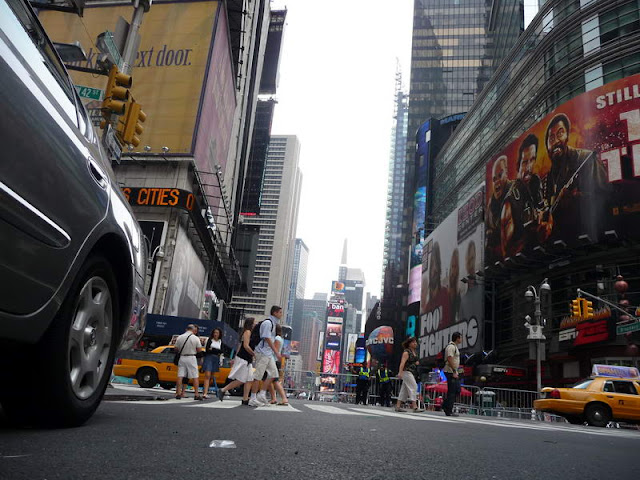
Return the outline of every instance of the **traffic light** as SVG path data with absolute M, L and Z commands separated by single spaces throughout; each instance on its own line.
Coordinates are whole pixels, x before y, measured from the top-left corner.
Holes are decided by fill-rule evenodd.
M 112 114 L 121 115 L 125 113 L 125 107 L 130 94 L 128 89 L 132 87 L 132 77 L 120 72 L 114 64 L 111 68 L 102 104 L 102 114 L 105 120 L 101 121 L 101 128 L 106 128 Z
M 141 106 L 132 97 L 126 105 L 125 117 L 124 121 L 119 124 L 117 129 L 120 137 L 123 143 L 132 145 L 136 148 L 140 143 L 139 135 L 141 135 L 144 130 L 141 124 L 146 120 L 147 115 L 142 111 Z
M 583 299 L 578 298 L 571 301 L 571 313 L 572 317 L 582 317 L 581 304 L 581 300 Z
M 594 311 L 592 306 L 593 304 L 591 301 L 585 300 L 583 302 L 583 310 L 584 318 L 588 319 L 593 318 L 594 314 Z

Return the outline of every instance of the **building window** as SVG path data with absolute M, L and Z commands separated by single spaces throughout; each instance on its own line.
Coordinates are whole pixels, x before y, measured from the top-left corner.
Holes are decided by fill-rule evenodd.
M 600 45 L 599 17 L 597 15 L 582 22 L 582 36 L 584 55 L 585 57 L 590 53 L 599 49 Z
M 603 69 L 602 64 L 599 64 L 586 70 L 585 71 L 585 91 L 589 91 L 593 89 L 597 88 L 603 85 Z
M 640 30 L 640 22 L 638 10 L 638 5 L 635 1 L 624 4 L 617 8 L 600 15 L 600 22 L 599 26 L 601 43 L 604 43 Z

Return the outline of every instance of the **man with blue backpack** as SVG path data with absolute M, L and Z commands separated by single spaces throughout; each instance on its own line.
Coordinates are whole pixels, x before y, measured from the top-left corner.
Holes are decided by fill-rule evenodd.
M 281 360 L 281 356 L 274 346 L 276 327 L 283 315 L 283 311 L 281 307 L 277 306 L 272 306 L 270 312 L 270 316 L 255 326 L 251 334 L 250 341 L 250 347 L 255 351 L 255 366 L 254 379 L 251 396 L 249 400 L 249 405 L 256 407 L 270 405 L 266 397 L 266 392 L 274 378 L 278 378 L 278 372 L 276 364 L 276 359 Z M 258 391 L 260 383 L 266 371 L 266 378 L 262 384 L 262 388 L 258 394 Z

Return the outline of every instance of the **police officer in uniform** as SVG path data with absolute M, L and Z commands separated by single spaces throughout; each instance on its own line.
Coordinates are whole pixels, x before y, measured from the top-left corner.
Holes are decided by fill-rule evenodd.
M 377 369 L 378 390 L 380 398 L 380 402 L 381 406 L 387 407 L 391 407 L 391 373 L 386 366 L 382 366 Z
M 362 366 L 354 369 L 354 374 L 358 375 L 357 376 L 356 387 L 356 398 L 355 402 L 357 406 L 361 401 L 365 406 L 367 403 L 370 374 L 370 370 L 366 362 Z

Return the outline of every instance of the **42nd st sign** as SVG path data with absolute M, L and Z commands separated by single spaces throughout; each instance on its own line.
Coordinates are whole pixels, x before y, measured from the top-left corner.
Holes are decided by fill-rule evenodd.
M 96 88 L 79 85 L 76 85 L 75 87 L 79 96 L 83 98 L 94 100 L 101 100 L 103 96 L 103 90 Z

